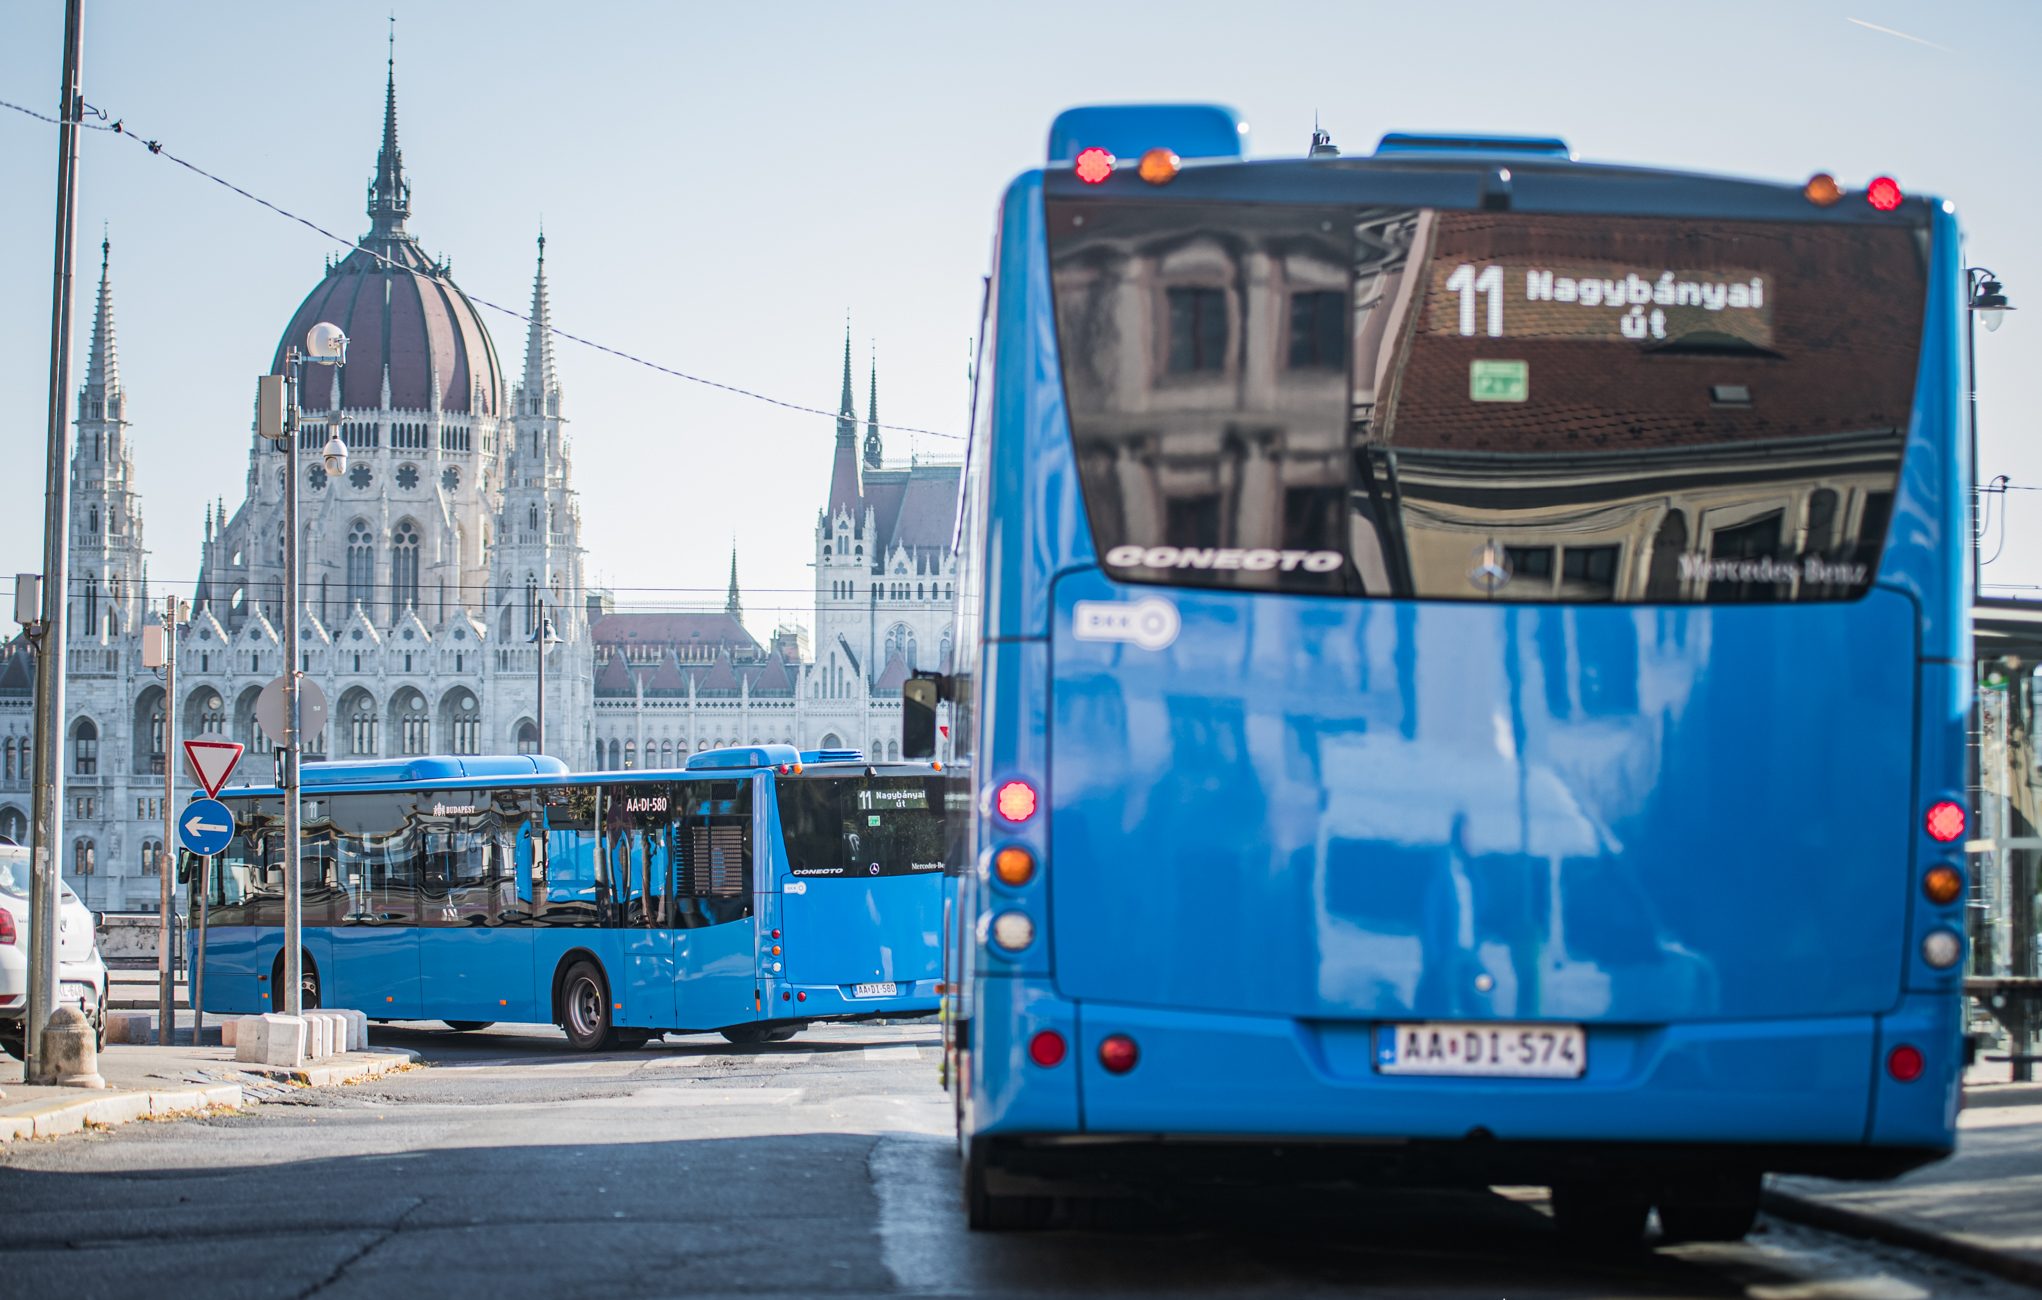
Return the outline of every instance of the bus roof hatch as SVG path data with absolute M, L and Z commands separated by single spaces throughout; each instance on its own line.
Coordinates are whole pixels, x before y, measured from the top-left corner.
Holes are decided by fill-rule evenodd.
M 1573 154 L 1565 140 L 1555 137 L 1547 137 L 1483 134 L 1391 132 L 1382 137 L 1375 150 L 1376 156 L 1423 154 L 1465 154 L 1531 156 L 1572 160 Z
M 1049 164 L 1071 164 L 1082 149 L 1100 147 L 1122 159 L 1135 159 L 1159 145 L 1173 151 L 1181 158 L 1241 158 L 1246 150 L 1248 128 L 1235 111 L 1224 106 L 1207 104 L 1094 105 L 1067 109 L 1056 117 L 1050 130 L 1047 156 Z

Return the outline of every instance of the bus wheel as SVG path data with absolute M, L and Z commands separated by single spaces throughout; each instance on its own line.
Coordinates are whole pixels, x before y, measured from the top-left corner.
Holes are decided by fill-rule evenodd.
M 459 1032 L 467 1032 L 481 1030 L 492 1026 L 496 1022 L 472 1020 L 446 1020 L 442 1022 L 447 1025 L 449 1029 Z
M 320 992 L 318 972 L 307 954 L 301 957 L 300 998 L 302 1010 L 318 1009 Z M 280 952 L 273 966 L 271 988 L 279 991 L 285 976 L 284 955 Z M 285 1005 L 279 994 L 274 1010 L 281 1014 Z
M 1696 1241 L 1725 1242 L 1741 1240 L 1752 1230 L 1759 1209 L 1761 1178 L 1757 1174 L 1733 1176 L 1705 1184 L 1673 1185 L 1661 1199 L 1658 1208 L 1662 1234 L 1668 1242 Z
M 790 1041 L 807 1025 L 783 1026 L 768 1026 L 752 1024 L 735 1026 L 718 1031 L 729 1043 L 740 1045 L 753 1045 Z
M 609 1044 L 611 1033 L 611 1011 L 606 983 L 598 968 L 587 962 L 578 962 L 569 969 L 563 982 L 560 1001 L 562 1026 L 573 1048 L 582 1051 L 601 1051 Z
M 993 1194 L 988 1188 L 988 1175 L 980 1144 L 975 1144 L 964 1160 L 964 1194 L 969 1228 L 974 1231 L 1009 1231 L 1038 1229 L 1047 1225 L 1055 1208 L 1054 1198 L 1042 1195 Z
M 1641 1240 L 1651 1207 L 1650 1198 L 1630 1188 L 1589 1184 L 1564 1184 L 1550 1188 L 1551 1208 L 1557 1228 L 1564 1235 L 1584 1245 L 1605 1249 L 1623 1249 L 1636 1246 Z
M 26 1038 L 24 1022 L 20 1021 L 0 1022 L 0 1049 L 19 1060 L 26 1060 L 25 1046 Z

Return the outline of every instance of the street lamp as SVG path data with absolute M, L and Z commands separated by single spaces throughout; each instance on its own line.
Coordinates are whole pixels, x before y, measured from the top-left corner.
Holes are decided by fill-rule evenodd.
M 259 390 L 257 431 L 277 442 L 290 467 L 284 475 L 286 517 L 284 557 L 285 667 L 282 676 L 286 719 L 283 778 L 286 848 L 284 966 L 281 1004 L 274 1003 L 283 1014 L 300 1015 L 303 1010 L 301 758 L 300 636 L 299 481 L 295 460 L 302 413 L 298 404 L 304 364 L 344 366 L 348 339 L 341 328 L 329 322 L 319 322 L 308 332 L 303 353 L 294 345 L 286 351 L 282 376 L 263 376 Z M 335 435 L 322 448 L 322 462 L 327 476 L 337 478 L 347 470 L 348 447 Z M 286 391 L 274 392 L 278 378 Z
M 1979 443 L 1976 402 L 1975 323 L 1982 321 L 1989 332 L 1997 331 L 2007 311 L 2014 310 L 2004 293 L 2002 284 L 1994 272 L 1982 267 L 1966 267 L 1967 305 L 1966 358 L 1968 443 L 1973 485 L 1971 492 L 1972 574 L 1974 599 L 1981 576 L 1982 516 L 1983 498 L 1977 487 Z
M 539 616 L 537 626 L 527 639 L 536 646 L 537 681 L 537 706 L 536 719 L 537 733 L 535 753 L 543 755 L 546 751 L 546 710 L 545 665 L 547 656 L 552 646 L 560 643 L 543 600 L 539 604 Z

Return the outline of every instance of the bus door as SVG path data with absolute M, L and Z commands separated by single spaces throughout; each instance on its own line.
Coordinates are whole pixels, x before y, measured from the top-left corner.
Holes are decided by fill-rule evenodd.
M 675 948 L 678 979 L 675 990 L 678 1027 L 690 1030 L 711 1030 L 756 1019 L 758 1012 L 757 944 L 753 920 L 754 781 L 749 777 L 684 782 L 674 787 L 682 806 L 675 827 L 680 869 L 676 878 Z
M 330 801 L 339 886 L 344 894 L 344 912 L 332 929 L 332 961 L 322 993 L 329 1005 L 361 1008 L 370 1018 L 417 1019 L 422 1013 L 418 932 L 419 892 L 419 839 L 414 823 L 411 797 L 393 791 L 339 794 Z
M 426 1016 L 440 1019 L 486 1021 L 528 1021 L 538 1018 L 534 990 L 531 913 L 528 901 L 520 896 L 514 852 L 518 831 L 526 819 L 524 790 L 508 788 L 428 793 L 420 796 L 418 812 L 424 831 L 424 914 L 420 937 L 420 963 Z
M 611 788 L 603 809 L 604 853 L 622 908 L 623 941 L 625 953 L 622 988 L 612 988 L 613 1000 L 624 1003 L 617 1022 L 636 1027 L 663 1029 L 674 1026 L 676 961 L 673 925 L 672 832 L 675 790 L 667 785 L 635 784 Z

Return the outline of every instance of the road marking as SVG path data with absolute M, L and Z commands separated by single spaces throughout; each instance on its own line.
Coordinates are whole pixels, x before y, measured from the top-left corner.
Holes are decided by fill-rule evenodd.
M 889 1135 L 881 1137 L 869 1160 L 868 1172 L 877 1194 L 882 1260 L 900 1290 L 913 1293 L 956 1292 L 959 1262 L 970 1254 L 956 1207 L 956 1163 L 949 1143 L 939 1137 Z
M 863 1049 L 863 1057 L 868 1063 L 880 1064 L 921 1061 L 925 1059 L 934 1060 L 933 1055 L 925 1057 L 923 1048 L 911 1045 L 895 1045 L 893 1046 L 869 1046 Z

